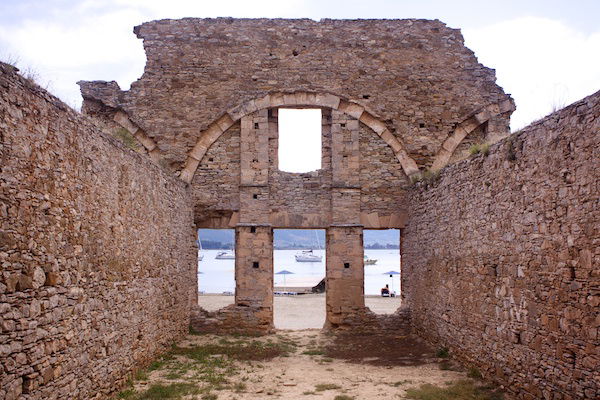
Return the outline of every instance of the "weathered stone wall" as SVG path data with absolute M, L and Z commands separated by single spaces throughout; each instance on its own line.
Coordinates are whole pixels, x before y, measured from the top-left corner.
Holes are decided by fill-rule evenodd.
M 305 173 L 292 173 L 280 171 L 278 167 L 278 108 L 264 110 L 246 117 L 261 122 L 249 122 L 248 131 L 254 131 L 254 123 L 259 124 L 258 133 L 241 142 L 241 124 L 235 123 L 212 144 L 202 159 L 191 183 L 193 189 L 195 209 L 195 220 L 198 227 L 234 228 L 238 222 L 249 223 L 258 221 L 238 217 L 245 205 L 250 211 L 245 218 L 259 217 L 256 206 L 261 205 L 261 211 L 268 214 L 262 221 L 275 227 L 296 228 L 327 228 L 336 217 L 338 223 L 361 223 L 370 228 L 402 228 L 406 217 L 406 195 L 410 183 L 391 147 L 375 132 L 351 116 L 326 108 L 322 108 L 322 164 L 320 169 Z M 352 191 L 359 208 L 353 217 L 347 213 L 347 207 L 334 207 L 335 191 L 341 188 Z M 345 154 L 342 145 L 347 142 L 352 142 L 354 147 Z M 263 138 L 262 150 L 258 150 L 259 138 Z M 348 136 L 350 131 L 354 132 L 354 141 Z M 332 114 L 338 115 L 339 120 L 333 121 Z M 254 199 L 253 195 L 260 193 L 260 198 Z M 339 138 L 336 143 L 332 143 L 337 134 Z M 339 152 L 331 151 L 336 145 Z M 244 204 L 241 200 L 241 194 L 246 199 Z M 353 165 L 348 164 L 351 156 Z M 335 177 L 333 170 L 339 171 Z M 260 169 L 254 168 L 260 164 Z
M 494 71 L 478 63 L 472 51 L 466 48 L 460 31 L 435 20 L 328 20 L 314 21 L 306 19 L 187 19 L 145 22 L 133 30 L 144 42 L 147 62 L 144 74 L 128 91 L 121 91 L 115 82 L 81 82 L 85 112 L 92 112 L 98 102 L 114 110 L 122 110 L 155 143 L 160 157 L 176 171 L 181 171 L 200 135 L 209 132 L 210 124 L 220 119 L 224 123 L 231 117 L 238 121 L 238 106 L 256 101 L 269 94 L 302 92 L 335 94 L 361 107 L 380 120 L 422 169 L 431 166 L 445 141 L 465 121 L 477 113 L 479 117 L 469 122 L 477 125 L 489 121 L 486 139 L 492 142 L 507 134 L 509 117 L 514 108 L 508 95 L 496 84 Z M 362 111 L 353 106 L 357 120 Z
M 600 394 L 600 187 L 600 91 L 524 129 L 492 147 L 489 155 L 480 155 L 446 168 L 438 180 L 429 185 L 422 184 L 414 192 L 410 202 L 409 219 L 403 242 L 403 293 L 412 313 L 413 322 L 421 334 L 451 349 L 453 353 L 478 366 L 484 374 L 504 384 L 508 390 L 525 399 L 598 399 Z
M 0 63 L 0 261 L 2 268 L 0 275 L 0 399 L 79 399 L 106 398 L 123 383 L 131 372 L 155 356 L 188 330 L 190 307 L 196 300 L 196 271 L 191 197 L 184 183 L 165 174 L 144 156 L 124 148 L 118 141 L 99 132 L 88 119 L 76 113 L 48 93 L 16 74 L 12 67 Z

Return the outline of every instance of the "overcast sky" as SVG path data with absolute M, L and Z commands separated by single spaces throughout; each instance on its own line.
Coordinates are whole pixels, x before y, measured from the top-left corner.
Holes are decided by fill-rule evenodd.
M 452 28 L 461 28 L 467 44 L 483 64 L 496 70 L 499 84 L 516 99 L 517 109 L 512 118 L 512 129 L 517 129 L 561 106 L 566 105 L 600 89 L 600 0 L 483 1 L 439 0 L 432 1 L 352 0 L 335 1 L 313 0 L 240 1 L 126 0 L 0 0 L 0 58 L 15 62 L 25 73 L 29 68 L 38 72 L 40 82 L 69 104 L 78 107 L 81 102 L 77 80 L 116 80 L 124 90 L 142 74 L 145 61 L 142 43 L 132 32 L 132 27 L 148 20 L 166 18 L 231 16 L 235 17 L 334 18 L 417 18 L 440 19 Z

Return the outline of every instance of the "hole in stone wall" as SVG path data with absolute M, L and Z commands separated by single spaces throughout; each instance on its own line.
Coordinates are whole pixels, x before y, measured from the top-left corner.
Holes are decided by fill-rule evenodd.
M 258 199 L 258 194 L 253 194 L 253 199 Z
M 253 262 L 253 268 L 259 268 L 259 264 L 260 266 L 259 262 L 255 262 L 257 261 Z
M 377 314 L 393 314 L 401 304 L 401 284 L 400 275 L 401 271 L 400 248 L 400 229 L 368 230 L 364 229 L 363 233 L 364 259 L 364 283 L 365 305 Z
M 274 324 L 277 329 L 297 329 L 322 328 L 325 322 L 325 230 L 297 229 L 274 229 Z
M 321 109 L 288 109 L 282 108 L 278 110 L 278 167 L 281 171 L 292 172 L 307 172 L 316 170 L 321 168 L 321 155 L 322 151 L 321 124 L 322 120 Z
M 250 229 L 251 233 L 256 233 L 256 227 L 252 226 Z
M 198 301 L 199 305 L 204 309 L 208 311 L 215 311 L 229 305 L 234 303 L 235 283 L 235 231 L 232 229 L 198 229 L 198 236 L 199 251 L 198 256 L 198 288 L 199 292 Z
M 254 123 L 254 129 L 259 129 L 259 123 Z
M 350 268 L 350 263 L 346 263 L 348 262 L 344 263 L 344 268 Z

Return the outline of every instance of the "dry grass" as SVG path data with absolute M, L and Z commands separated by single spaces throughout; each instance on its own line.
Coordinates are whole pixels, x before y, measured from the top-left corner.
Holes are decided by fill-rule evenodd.
M 491 387 L 483 386 L 477 386 L 473 381 L 467 380 L 462 380 L 445 387 L 441 387 L 428 384 L 422 385 L 417 389 L 407 389 L 406 394 L 407 398 L 417 400 L 502 400 L 502 395 L 495 392 Z

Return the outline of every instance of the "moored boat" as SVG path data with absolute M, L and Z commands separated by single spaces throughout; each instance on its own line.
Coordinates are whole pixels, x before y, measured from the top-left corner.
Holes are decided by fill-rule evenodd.
M 300 252 L 295 255 L 295 258 L 297 262 L 321 262 L 322 260 L 322 256 L 314 254 L 314 253 L 312 249 L 310 250 L 304 250 Z
M 375 259 L 371 259 L 366 255 L 364 255 L 364 265 L 374 265 L 379 260 Z
M 228 260 L 235 259 L 235 255 L 233 251 L 221 251 L 219 252 L 218 252 L 215 258 L 215 259 L 224 260 Z

